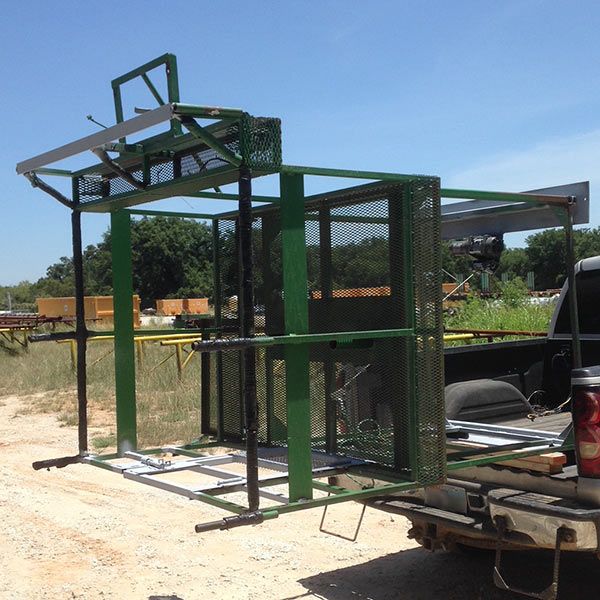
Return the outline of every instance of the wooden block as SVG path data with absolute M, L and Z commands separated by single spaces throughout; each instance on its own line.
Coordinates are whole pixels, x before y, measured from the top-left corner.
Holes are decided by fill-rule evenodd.
M 512 460 L 498 462 L 497 464 L 543 473 L 554 474 L 562 472 L 563 468 L 567 461 L 566 455 L 561 452 L 547 452 L 542 454 L 519 458 Z M 483 444 L 460 440 L 452 440 L 448 448 L 457 450 L 464 449 L 488 448 Z M 523 449 L 511 450 L 516 454 L 523 452 Z M 505 454 L 500 447 L 497 454 Z M 471 457 L 476 459 L 476 456 Z M 450 459 L 452 455 L 450 452 Z
M 498 464 L 515 468 L 549 474 L 556 474 L 562 472 L 563 468 L 561 464 L 549 464 L 529 461 L 525 458 L 507 461 L 503 461 L 496 464 Z
M 552 452 L 539 455 L 530 456 L 523 459 L 532 462 L 536 462 L 555 465 L 558 466 L 562 466 L 566 464 L 567 458 L 565 454 L 561 452 Z

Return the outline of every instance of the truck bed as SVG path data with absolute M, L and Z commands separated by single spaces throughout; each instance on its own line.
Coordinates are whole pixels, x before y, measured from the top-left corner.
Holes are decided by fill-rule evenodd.
M 532 421 L 526 417 L 506 419 L 498 421 L 495 424 L 526 429 L 545 431 L 556 433 L 562 432 L 571 422 L 571 412 L 564 412 L 541 417 L 539 417 Z

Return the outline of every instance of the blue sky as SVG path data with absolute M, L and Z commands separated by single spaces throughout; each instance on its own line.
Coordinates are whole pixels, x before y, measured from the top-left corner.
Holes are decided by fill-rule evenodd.
M 444 186 L 516 191 L 583 180 L 592 181 L 592 226 L 600 224 L 600 210 L 594 199 L 600 155 L 600 6 L 594 2 L 561 3 L 541 0 L 466 1 L 266 2 L 95 1 L 75 2 L 3 2 L 0 23 L 0 75 L 2 79 L 0 164 L 2 232 L 0 239 L 0 285 L 41 277 L 50 263 L 71 252 L 68 211 L 14 173 L 16 162 L 97 130 L 85 117 L 89 113 L 104 124 L 114 123 L 110 79 L 167 51 L 177 54 L 183 102 L 241 107 L 254 114 L 282 117 L 285 163 L 440 175 Z M 84 217 L 84 243 L 96 243 L 108 224 L 107 216 Z M 230 206 L 196 199 L 172 201 L 172 209 L 209 211 Z M 257 193 L 275 191 L 270 182 L 256 182 Z M 525 236 L 512 234 L 507 242 L 519 245 Z M 323 182 L 310 182 L 314 190 Z

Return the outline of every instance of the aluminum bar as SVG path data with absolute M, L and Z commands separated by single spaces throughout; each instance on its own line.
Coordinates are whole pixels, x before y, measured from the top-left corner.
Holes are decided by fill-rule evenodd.
M 169 120 L 173 118 L 173 104 L 165 104 L 165 105 L 123 122 L 41 154 L 34 157 L 18 163 L 16 169 L 17 174 L 23 174 L 92 149 L 126 136 L 143 130 Z

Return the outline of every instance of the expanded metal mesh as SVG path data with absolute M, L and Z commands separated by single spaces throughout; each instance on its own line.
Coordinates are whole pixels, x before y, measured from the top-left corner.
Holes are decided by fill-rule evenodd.
M 439 246 L 441 231 L 439 192 L 439 180 L 434 178 L 423 181 L 416 181 L 412 188 L 412 222 L 413 274 L 415 290 L 415 332 L 416 336 L 415 359 L 415 393 L 417 401 L 418 469 L 417 479 L 424 484 L 440 482 L 445 476 L 445 460 L 441 460 L 446 451 L 444 399 L 443 346 L 443 328 L 441 298 L 442 278 L 441 252 Z
M 120 161 L 121 166 L 140 183 L 148 187 L 158 184 L 177 183 L 189 176 L 205 174 L 209 175 L 224 167 L 232 167 L 216 151 L 189 134 L 189 142 L 182 143 L 183 148 L 174 150 L 171 155 L 165 157 L 162 151 L 146 157 L 147 163 L 145 170 L 142 157 L 128 157 Z M 240 120 L 214 131 L 213 136 L 230 151 L 241 156 L 249 167 L 258 171 L 263 170 L 267 172 L 277 170 L 281 164 L 281 128 L 279 119 L 256 117 L 244 115 Z M 88 173 L 77 178 L 77 187 L 80 201 L 82 204 L 140 191 L 134 185 L 103 165 L 99 165 L 97 171 Z M 235 170 L 223 184 L 238 179 Z
M 420 177 L 407 183 L 377 184 L 336 192 L 306 205 L 305 227 L 309 302 L 309 333 L 397 329 L 412 329 L 412 336 L 367 340 L 348 345 L 323 343 L 311 344 L 309 354 L 312 449 L 366 460 L 426 484 L 443 480 L 445 469 L 445 438 L 443 405 L 439 180 Z M 277 208 L 270 208 L 255 216 L 253 234 L 257 333 L 284 335 L 281 230 Z M 261 444 L 285 446 L 287 431 L 285 350 L 280 345 L 257 351 L 257 388 Z M 216 300 L 221 326 L 232 331 L 238 328 L 236 296 L 239 292 L 236 226 L 233 219 L 218 222 L 218 250 L 219 296 Z M 242 412 L 240 352 L 222 352 L 217 370 L 223 386 L 218 401 L 223 420 L 217 432 L 224 440 L 241 441 L 244 436 Z

